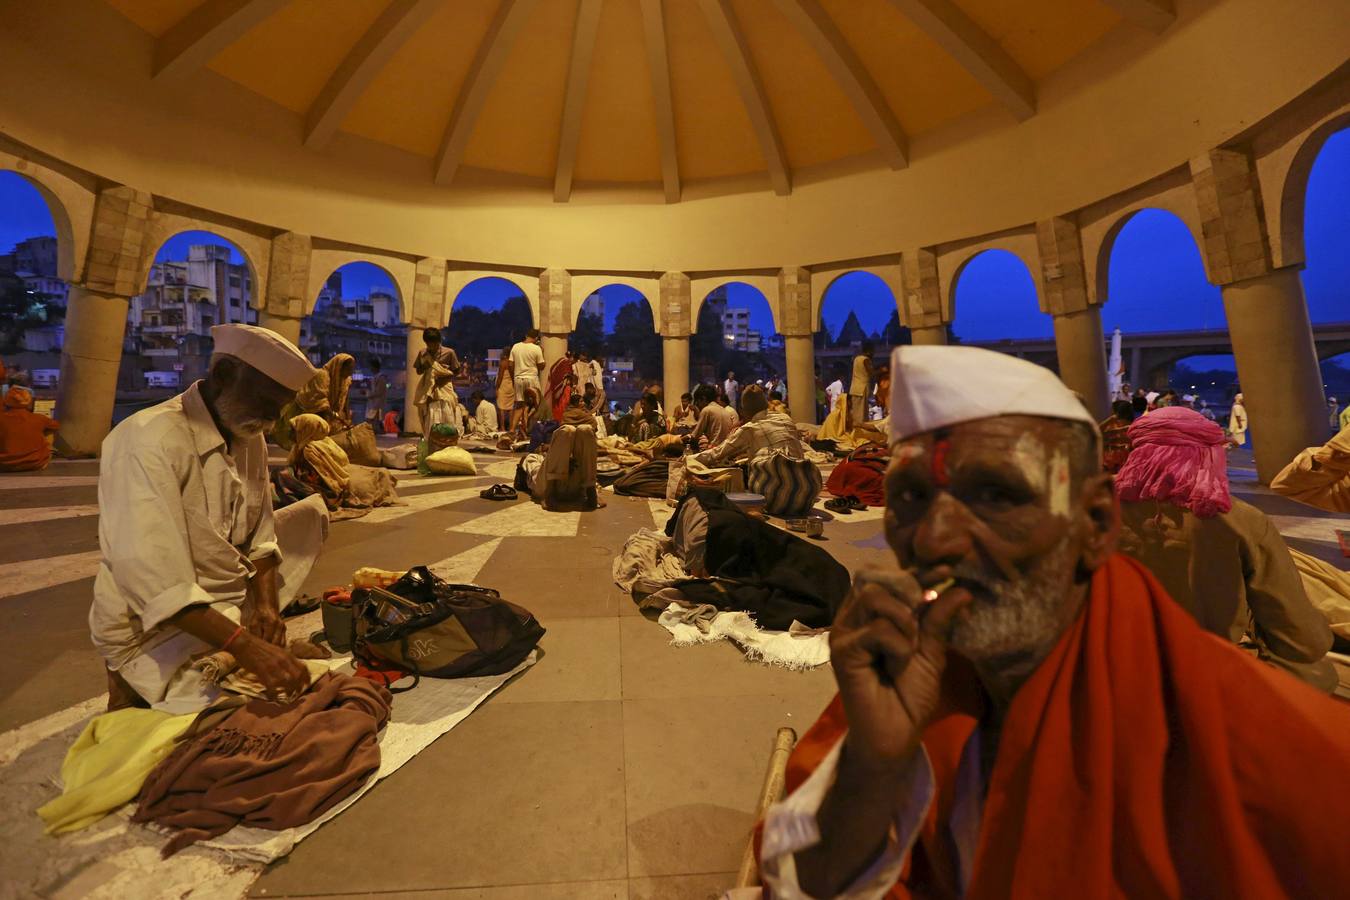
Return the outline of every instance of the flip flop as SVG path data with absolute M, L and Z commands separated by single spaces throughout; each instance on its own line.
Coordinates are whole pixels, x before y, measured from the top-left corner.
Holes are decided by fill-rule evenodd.
M 514 500 L 518 498 L 518 492 L 512 487 L 504 483 L 498 483 L 480 492 L 479 496 L 484 499 L 498 501 Z
M 851 509 L 864 511 L 868 509 L 868 505 L 855 496 L 851 495 L 846 498 Z
M 827 510 L 844 515 L 850 515 L 853 507 L 851 502 L 852 498 L 846 497 L 840 497 L 825 502 L 824 506 Z

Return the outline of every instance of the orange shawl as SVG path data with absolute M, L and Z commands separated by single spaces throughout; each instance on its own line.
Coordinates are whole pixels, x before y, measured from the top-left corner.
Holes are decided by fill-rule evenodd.
M 1117 554 L 1094 577 L 1085 610 L 1013 699 L 989 782 L 968 897 L 1326 897 L 1343 895 L 1350 883 L 1350 859 L 1338 826 L 1350 804 L 1350 709 L 1203 631 L 1138 562 Z M 955 896 L 955 866 L 945 834 L 961 752 L 981 713 L 981 691 L 967 662 L 953 656 L 944 677 L 943 707 L 923 735 L 938 790 L 893 898 Z M 787 768 L 787 790 L 800 785 L 848 727 L 838 696 L 795 749 Z

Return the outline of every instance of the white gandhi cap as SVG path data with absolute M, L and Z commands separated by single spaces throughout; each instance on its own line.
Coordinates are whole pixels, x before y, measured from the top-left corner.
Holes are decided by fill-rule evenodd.
M 214 342 L 214 352 L 235 357 L 287 388 L 298 391 L 315 375 L 316 369 L 299 349 L 279 334 L 269 329 L 245 324 L 214 325 L 210 331 Z
M 974 347 L 907 345 L 893 349 L 891 363 L 890 437 L 893 442 L 934 430 L 976 420 L 1009 415 L 1030 415 L 1082 422 L 1096 429 L 1096 422 L 1074 393 L 1051 371 L 1033 363 L 1008 355 Z

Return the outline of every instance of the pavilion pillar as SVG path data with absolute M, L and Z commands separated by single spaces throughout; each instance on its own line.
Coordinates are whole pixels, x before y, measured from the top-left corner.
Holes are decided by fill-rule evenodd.
M 690 390 L 690 338 L 692 331 L 692 291 L 690 278 L 682 272 L 665 272 L 659 280 L 658 329 L 662 337 L 663 361 L 663 390 L 666 408 L 677 406 L 680 396 Z
M 912 344 L 937 346 L 947 344 L 949 317 L 943 303 L 935 251 L 929 248 L 920 248 L 901 253 L 902 296 L 899 303 L 900 322 L 910 329 Z
M 911 342 L 916 345 L 947 345 L 947 330 L 945 325 L 927 327 L 911 328 Z
M 1258 479 L 1265 484 L 1304 448 L 1322 443 L 1326 435 L 1326 404 L 1312 331 L 1297 268 L 1274 268 L 1257 175 L 1250 154 L 1241 148 L 1219 148 L 1189 162 L 1201 220 L 1209 279 L 1221 287 L 1232 347 L 1248 413 Z
M 784 337 L 787 373 L 787 399 L 789 411 L 795 421 L 817 425 L 814 343 L 815 322 L 813 315 L 810 272 L 801 266 L 781 269 L 778 275 L 779 296 L 778 315 L 778 330 Z
M 445 259 L 419 258 L 416 263 L 412 296 L 400 304 L 400 311 L 408 324 L 405 342 L 405 366 L 403 372 L 403 433 L 422 434 L 422 425 L 419 412 L 414 403 L 419 376 L 414 367 L 414 360 L 424 348 L 423 330 L 428 327 L 443 327 L 449 322 L 446 314 L 447 278 L 447 265 Z M 390 380 L 396 386 L 397 377 Z
M 101 190 L 95 202 L 89 246 L 82 279 L 72 284 L 68 299 L 55 414 L 60 424 L 54 447 L 66 456 L 95 456 L 111 428 L 130 300 L 143 286 L 142 267 L 145 238 L 152 205 L 150 195 L 121 185 Z
M 301 332 L 301 319 L 287 316 L 276 315 L 264 309 L 259 312 L 259 325 L 275 332 L 288 340 L 299 348 Z
M 1110 414 L 1110 396 L 1104 340 L 1100 312 L 1088 290 L 1079 228 L 1075 221 L 1066 217 L 1054 217 L 1036 224 L 1037 245 L 1041 263 L 1041 300 L 1043 311 L 1052 314 L 1060 376 L 1064 384 L 1079 394 L 1090 412 L 1099 422 Z
M 551 418 L 551 410 L 547 409 L 548 375 L 554 365 L 567 351 L 571 331 L 575 320 L 572 307 L 572 281 L 570 273 L 563 269 L 546 269 L 539 275 L 539 329 L 541 333 L 541 346 L 545 359 L 545 368 L 541 378 L 541 386 L 544 394 L 536 418 L 541 419 Z
M 269 250 L 269 265 L 266 285 L 259 311 L 259 324 L 285 337 L 301 349 L 301 321 L 313 298 L 307 298 L 312 241 L 309 236 L 291 232 L 285 232 L 273 237 Z
M 405 382 L 402 432 L 421 435 L 422 429 L 420 413 L 414 402 L 419 375 L 415 372 L 414 361 L 424 347 L 421 327 L 410 327 L 405 337 Z

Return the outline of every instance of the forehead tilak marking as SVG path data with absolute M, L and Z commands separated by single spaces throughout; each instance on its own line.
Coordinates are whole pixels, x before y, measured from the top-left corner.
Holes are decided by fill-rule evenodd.
M 949 486 L 950 481 L 947 463 L 947 457 L 951 447 L 949 439 L 945 438 L 940 438 L 934 442 L 932 461 L 932 474 L 936 483 L 941 487 Z

